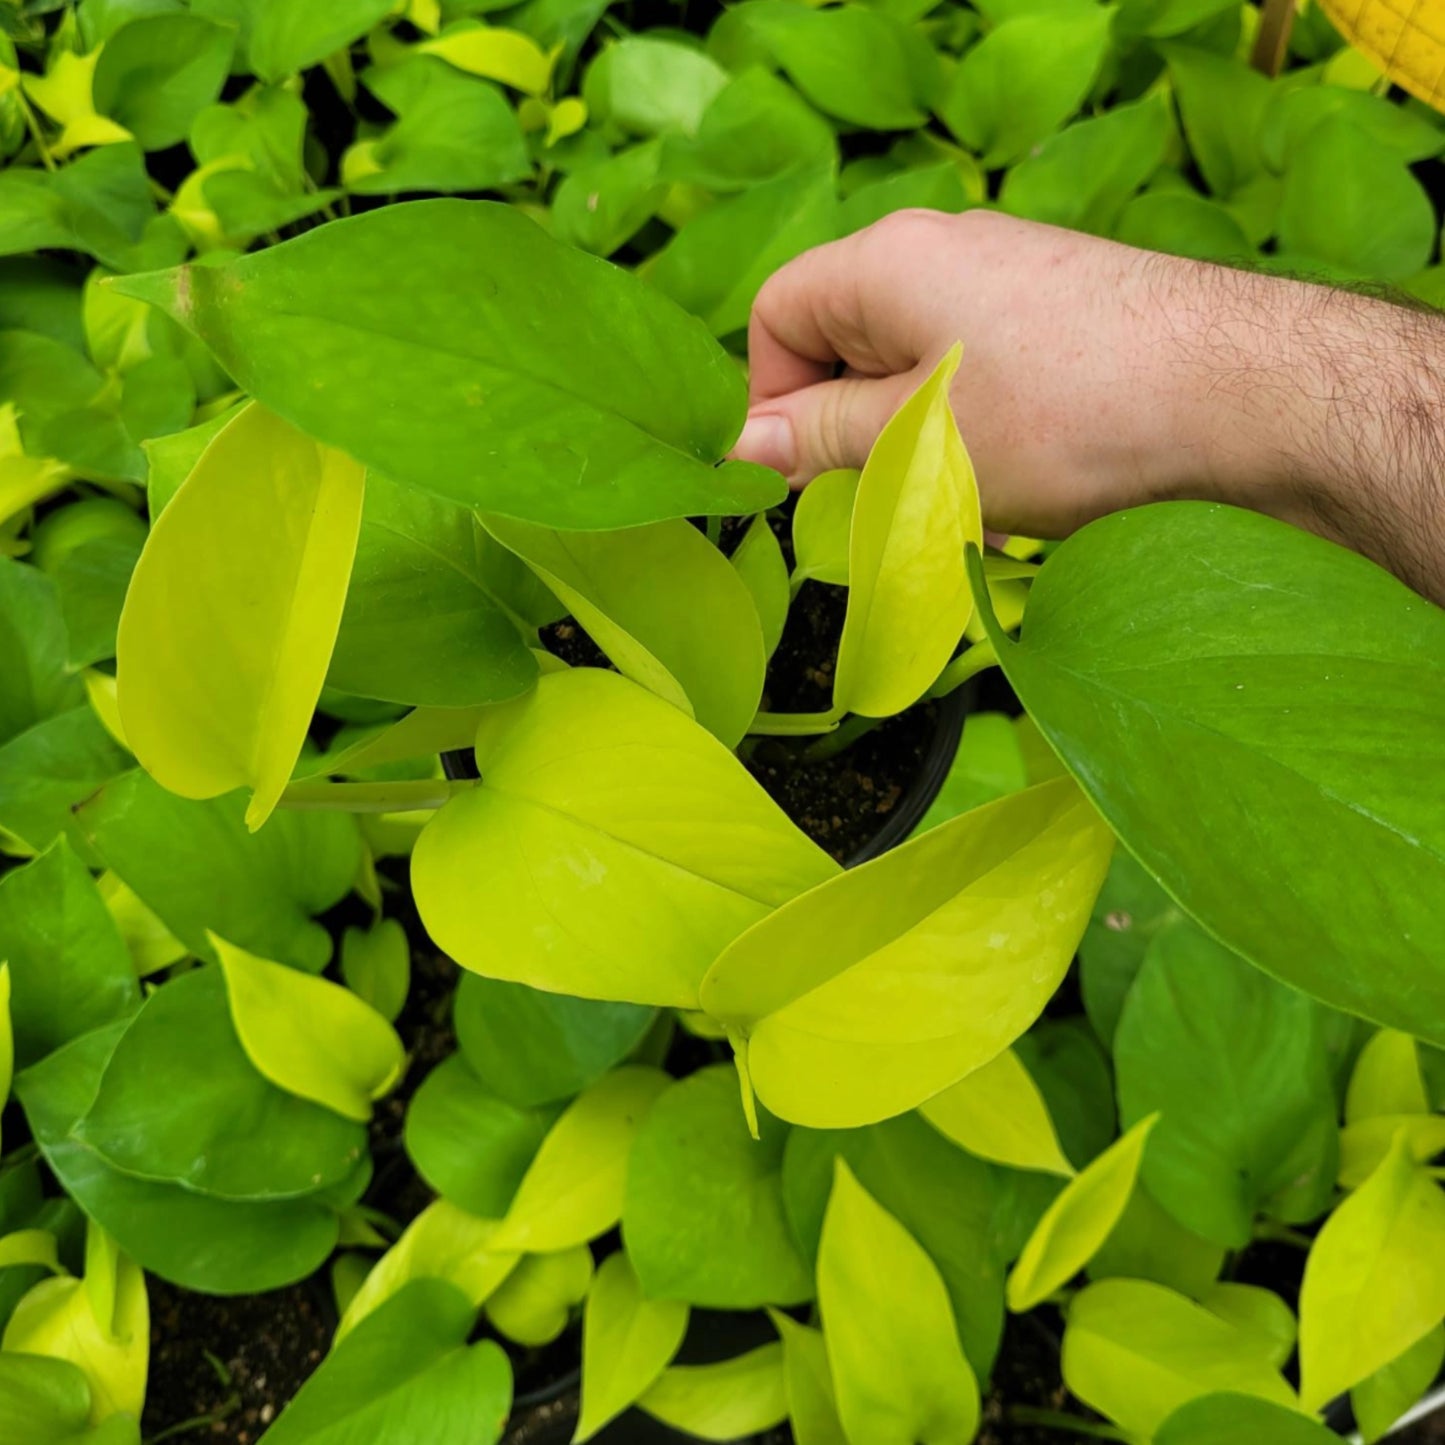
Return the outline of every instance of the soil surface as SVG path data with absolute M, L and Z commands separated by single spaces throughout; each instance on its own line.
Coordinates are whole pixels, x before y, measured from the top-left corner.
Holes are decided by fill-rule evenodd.
M 220 1299 L 179 1289 L 153 1278 L 147 1279 L 151 1314 L 150 1376 L 142 1428 L 147 1440 L 165 1430 L 175 1431 L 169 1438 L 185 1442 L 223 1441 L 230 1445 L 253 1445 L 328 1351 L 335 1323 L 318 1280 L 255 1296 Z M 195 1427 L 180 1432 L 175 1427 L 192 1420 Z

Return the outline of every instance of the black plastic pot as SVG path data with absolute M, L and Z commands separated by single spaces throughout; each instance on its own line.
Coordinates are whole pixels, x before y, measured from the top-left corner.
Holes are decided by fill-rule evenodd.
M 966 717 L 974 708 L 976 689 L 971 681 L 937 701 L 935 731 L 924 756 L 920 772 L 878 833 L 846 860 L 850 867 L 877 857 L 907 839 L 926 813 L 941 789 L 956 755 Z M 454 782 L 479 778 L 474 756 L 469 750 L 455 750 L 441 754 L 441 760 L 445 777 Z

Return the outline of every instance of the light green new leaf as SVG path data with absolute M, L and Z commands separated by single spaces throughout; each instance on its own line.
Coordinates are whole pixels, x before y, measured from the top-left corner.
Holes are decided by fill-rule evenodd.
M 848 1445 L 839 1416 L 825 1337 L 821 1331 L 802 1324 L 777 1310 L 769 1310 L 769 1316 L 781 1337 L 790 1426 L 796 1445 Z
M 495 1235 L 493 1248 L 541 1253 L 565 1249 L 592 1240 L 617 1224 L 622 1214 L 629 1159 L 634 1141 L 650 1108 L 672 1081 L 657 1069 L 630 1065 L 613 1071 L 581 1094 L 562 1114 L 543 1141 Z
M 1365 1045 L 1355 1063 L 1345 1099 L 1345 1119 L 1347 1126 L 1386 1116 L 1429 1115 L 1431 1108 L 1421 1071 L 1417 1043 L 1411 1036 L 1396 1030 L 1386 1029 L 1377 1032 Z
M 1071 1177 L 1076 1172 L 1064 1155 L 1042 1094 L 1015 1052 L 1011 1048 L 920 1106 L 921 1115 L 947 1137 L 980 1157 L 1015 1168 L 1036 1170 Z
M 67 666 L 68 639 L 54 583 L 37 568 L 7 558 L 0 558 L 0 743 L 16 737 L 37 724 L 83 702 L 83 688 Z
M 1317 1237 L 1308 1257 L 1300 1298 L 1301 1399 L 1306 1408 L 1315 1408 L 1391 1363 L 1445 1319 L 1445 1195 L 1427 1172 L 1414 1162 L 1404 1139 L 1399 1137 L 1375 1173 L 1334 1211 Z
M 1281 1297 L 1270 1289 L 1228 1281 L 1216 1282 L 1198 1301 L 1216 1315 L 1233 1325 L 1254 1342 L 1259 1354 L 1277 1369 L 1283 1370 L 1294 1352 L 1297 1336 L 1297 1323 L 1293 1312 Z
M 799 495 L 792 519 L 792 537 L 795 560 L 792 582 L 795 591 L 806 579 L 841 586 L 847 586 L 852 517 L 861 474 L 852 468 L 826 471 L 812 480 Z
M 751 596 L 762 627 L 765 657 L 771 658 L 781 639 L 786 622 L 790 598 L 789 575 L 779 542 L 764 513 L 753 520 L 731 557 L 732 564 Z
M 1088 1286 L 1069 1304 L 1062 1356 L 1063 1378 L 1071 1391 L 1138 1439 L 1147 1440 L 1178 1408 L 1201 1396 L 1226 1391 L 1253 1396 L 1284 1407 L 1295 1406 L 1295 1395 L 1277 1369 L 1259 1354 L 1258 1339 L 1195 1302 L 1155 1284 L 1133 1280 L 1106 1280 Z
M 629 1162 L 622 1223 L 627 1252 L 649 1298 L 682 1300 L 701 1308 L 746 1309 L 805 1302 L 814 1293 L 811 1271 L 800 1255 L 785 1215 L 781 1180 L 783 1153 L 790 1130 L 763 1113 L 758 1141 L 750 1137 L 738 1097 L 736 1076 L 729 1066 L 707 1067 L 672 1085 L 655 1103 L 636 1139 Z
M 1341 1131 L 1338 1182 L 1344 1189 L 1355 1189 L 1365 1182 L 1378 1168 L 1399 1138 L 1417 1164 L 1425 1164 L 1445 1150 L 1445 1118 L 1437 1114 L 1410 1114 L 1405 1115 L 1380 1115 L 1348 1125 Z
M 974 608 L 965 566 L 966 548 L 983 544 L 977 483 L 950 404 L 949 390 L 961 358 L 961 346 L 953 347 L 923 385 L 893 414 L 873 445 L 858 484 L 850 540 L 848 608 L 838 654 L 834 708 L 880 718 L 904 711 L 934 682 L 956 648 Z
M 85 1278 L 57 1277 L 39 1282 L 18 1302 L 4 1330 L 3 1350 L 64 1359 L 82 1369 L 90 1385 L 90 1424 L 97 1424 L 120 1412 L 139 1419 L 145 1397 L 150 1341 L 149 1306 L 141 1267 L 119 1252 L 98 1226 L 91 1222 L 87 1230 Z
M 369 929 L 348 927 L 343 936 L 341 950 L 341 972 L 347 987 L 388 1022 L 394 1022 L 405 1004 L 410 984 L 410 945 L 402 924 L 396 918 L 382 918 Z
M 1260 1398 L 1224 1391 L 1195 1399 L 1174 1412 L 1159 1428 L 1153 1439 L 1153 1445 L 1240 1445 L 1241 1441 L 1266 1442 L 1270 1445 L 1338 1445 L 1338 1434 L 1298 1411 Z
M 682 1302 L 650 1299 L 643 1292 L 625 1251 L 611 1254 L 600 1267 L 586 1302 L 583 1325 L 581 1413 L 573 1440 L 578 1445 L 589 1439 L 630 1405 L 639 1399 L 667 1368 L 682 1341 L 691 1311 Z
M 716 1442 L 732 1442 L 779 1426 L 787 1416 L 787 1401 L 780 1343 L 765 1344 L 743 1355 L 714 1364 L 670 1367 L 638 1400 L 641 1409 L 689 1436 Z
M 516 1267 L 520 1254 L 492 1248 L 498 1223 L 471 1215 L 441 1198 L 424 1209 L 373 1267 L 344 1312 L 336 1333 L 337 1345 L 366 1318 L 417 1279 L 444 1280 L 464 1295 L 474 1310 L 486 1301 Z
M 696 719 L 732 748 L 741 740 L 758 708 L 766 662 L 758 615 L 745 584 L 725 558 L 696 528 L 681 519 L 607 532 L 566 533 L 499 518 L 487 520 L 490 532 L 536 572 L 623 673 Z
M 1264 168 L 1259 146 L 1263 117 L 1275 90 L 1267 78 L 1241 59 L 1182 44 L 1171 43 L 1162 47 L 1190 150 L 1213 195 L 1228 202 Z
M 442 199 L 386 206 L 219 266 L 192 267 L 114 282 L 117 289 L 162 306 L 200 336 L 241 386 L 296 425 L 393 479 L 492 512 L 556 526 L 596 530 L 697 514 L 751 514 L 783 499 L 784 482 L 769 470 L 740 463 L 713 466 L 737 438 L 746 410 L 746 386 L 736 367 L 703 330 L 632 275 L 550 239 L 511 205 Z
M 426 828 L 416 846 L 412 876 L 418 907 L 431 936 L 451 957 L 479 973 L 582 996 L 696 1009 L 698 984 L 713 959 L 734 937 L 787 899 L 839 873 L 837 865 L 792 825 L 732 755 L 705 730 L 639 686 L 598 668 L 543 676 L 531 695 L 489 711 L 476 737 L 482 785 L 447 804 Z
M 984 168 L 993 169 L 1023 158 L 1078 110 L 1093 84 L 1109 47 L 1110 9 L 1101 5 L 1083 5 L 1049 12 L 1025 13 L 1003 20 L 965 54 L 938 109 L 939 116 L 962 144 L 981 154 Z
M 309 726 L 339 625 L 361 515 L 364 473 L 351 459 L 318 444 L 260 406 L 251 406 L 219 432 L 152 530 L 133 577 L 120 625 L 117 649 L 120 711 L 128 745 L 149 772 L 171 791 L 201 800 L 245 786 L 253 791 L 246 822 L 254 830 L 264 822 L 285 788 Z
M 1083 528 L 1055 551 L 1039 572 L 1020 642 L 992 635 L 1003 669 L 1043 733 L 1088 790 L 1123 842 L 1191 916 L 1250 962 L 1335 1006 L 1428 1039 L 1445 1040 L 1445 915 L 1434 903 L 1445 886 L 1445 815 L 1418 784 L 1445 740 L 1445 613 L 1361 556 L 1256 512 L 1202 503 L 1170 502 L 1115 514 Z M 1360 877 L 1391 880 L 1388 888 L 1355 888 Z
M 383 1016 L 350 990 L 331 981 L 254 956 L 214 935 L 210 938 L 224 972 L 232 1022 L 252 1064 L 275 1085 L 300 1098 L 311 1100 L 362 1124 L 371 1119 L 373 1102 L 394 1087 L 406 1063 L 402 1042 Z
M 443 34 L 422 42 L 416 47 L 420 52 L 437 56 L 462 71 L 497 81 L 530 95 L 545 95 L 550 85 L 554 57 L 545 52 L 532 37 L 519 31 L 495 26 L 475 25 L 450 28 Z
M 709 104 L 728 84 L 728 74 L 700 48 L 677 40 L 644 34 L 627 36 L 603 49 L 589 67 L 581 93 L 593 120 L 638 135 L 653 136 L 668 133 L 695 133 Z
M 968 1445 L 978 1425 L 980 1404 L 977 1383 L 962 1350 L 947 1290 L 931 1259 L 900 1223 L 859 1184 L 845 1162 L 839 1158 L 824 1223 L 818 1261 L 819 1300 L 840 1419 L 848 1439 L 886 1445 Z
M 1436 1381 L 1445 1358 L 1445 1326 L 1437 1326 L 1399 1357 L 1353 1388 L 1350 1395 L 1352 1408 L 1362 1439 L 1368 1445 L 1384 1436 L 1427 1391 Z
M 566 1328 L 572 1314 L 588 1294 L 595 1270 L 590 1246 L 581 1244 L 558 1252 L 526 1255 L 483 1306 L 491 1326 L 513 1343 L 529 1348 L 540 1348 L 557 1339 Z
M 277 83 L 343 49 L 361 37 L 394 8 L 393 0 L 310 0 L 300 7 L 291 0 L 240 0 L 239 15 L 246 41 L 250 68 L 264 81 Z M 237 0 L 206 0 L 224 13 L 237 15 Z
M 505 1355 L 493 1341 L 467 1345 L 476 1307 L 445 1281 L 416 1280 L 335 1347 L 263 1437 L 264 1445 L 360 1445 L 497 1445 L 511 1408 L 511 1372 Z
M 854 1127 L 907 1111 L 998 1056 L 1034 1021 L 1066 972 L 1106 868 L 1113 840 L 1075 787 L 1062 779 L 996 801 L 939 827 L 792 900 L 755 925 L 724 950 L 702 981 L 702 1006 L 729 1029 L 743 1080 L 778 1117 L 817 1128 Z
M 1036 1226 L 1006 1283 L 1008 1306 L 1016 1314 L 1029 1310 L 1070 1281 L 1098 1251 L 1123 1216 L 1136 1183 L 1145 1145 L 1157 1120 L 1156 1116 L 1141 1121 L 1097 1158 L 1058 1195 Z

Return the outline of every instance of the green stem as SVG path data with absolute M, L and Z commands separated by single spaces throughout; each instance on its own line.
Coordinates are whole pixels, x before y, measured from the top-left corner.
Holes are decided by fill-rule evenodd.
M 1261 1220 L 1255 1227 L 1253 1237 L 1256 1242 L 1273 1242 L 1286 1244 L 1307 1251 L 1313 1247 L 1313 1238 L 1295 1229 L 1268 1221 Z
M 1005 1417 L 1011 1424 L 1028 1425 L 1068 1432 L 1094 1439 L 1127 1443 L 1130 1437 L 1120 1430 L 1108 1425 L 1087 1421 L 1060 1411 L 1026 1406 L 1013 1406 L 1005 1408 Z
M 45 169 L 52 171 L 57 170 L 57 165 L 47 146 L 41 126 L 20 85 L 16 84 L 15 92 L 29 132 Z
M 998 658 L 991 641 L 985 639 L 973 644 L 948 664 L 927 693 L 928 698 L 938 699 L 947 695 L 989 667 L 998 666 Z
M 239 1395 L 233 1394 L 213 1411 L 177 1423 L 148 1438 L 146 1445 L 161 1445 L 161 1442 L 220 1424 L 237 1410 L 241 1403 Z
M 836 756 L 879 725 L 884 719 L 854 715 L 835 730 L 810 744 L 803 751 L 803 757 L 808 762 L 820 762 Z
M 808 736 L 832 732 L 842 720 L 843 712 L 837 709 L 832 709 L 826 712 L 812 713 L 778 713 L 760 712 L 756 714 L 749 728 L 751 734 L 770 736 Z

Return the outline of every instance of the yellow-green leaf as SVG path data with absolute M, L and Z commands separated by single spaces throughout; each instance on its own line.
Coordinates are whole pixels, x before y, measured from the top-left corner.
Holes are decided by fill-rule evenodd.
M 339 626 L 361 516 L 364 470 L 344 454 L 316 443 L 255 403 L 242 411 L 219 432 L 154 526 L 135 570 L 120 622 L 117 649 L 120 715 L 129 747 L 159 783 L 186 797 L 204 799 L 244 786 L 254 790 L 246 821 L 254 829 L 264 822 L 285 788 L 306 736 Z
M 1437 1326 L 1403 1354 L 1352 1389 L 1350 1398 L 1357 1425 L 1365 1445 L 1371 1445 L 1387 1433 L 1426 1392 L 1438 1377 L 1441 1366 L 1445 1361 L 1445 1327 Z
M 1069 1305 L 1062 1357 L 1063 1379 L 1074 1394 L 1121 1426 L 1131 1439 L 1146 1441 L 1180 1407 L 1198 1397 L 1223 1391 L 1253 1396 L 1287 1407 L 1296 1405 L 1294 1393 L 1279 1372 L 1259 1352 L 1258 1339 L 1198 1303 L 1152 1282 L 1111 1278 L 1088 1286 Z
M 412 876 L 418 907 L 432 939 L 462 965 L 485 975 L 586 997 L 697 1009 L 699 982 L 714 958 L 734 937 L 790 897 L 841 872 L 836 864 L 795 828 L 731 753 L 700 726 L 635 684 L 601 669 L 581 668 L 541 678 L 533 694 L 489 710 L 476 736 L 482 784 L 443 807 L 417 842 Z
M 13 1076 L 14 1060 L 14 1042 L 11 1012 L 11 978 L 8 962 L 0 961 L 0 1109 L 4 1105 L 9 1095 Z
M 849 1440 L 874 1445 L 968 1445 L 978 1425 L 980 1402 L 976 1380 L 962 1350 L 947 1289 L 933 1261 L 902 1225 L 870 1196 L 839 1156 L 823 1225 L 818 1260 L 818 1294 L 839 1417 Z
M 1122 1217 L 1136 1183 L 1145 1143 L 1159 1116 L 1154 1115 L 1142 1120 L 1087 1166 L 1052 1203 L 1032 1233 L 1007 1282 L 1008 1307 L 1017 1313 L 1031 1309 L 1069 1281 L 1092 1258 Z
M 178 962 L 187 956 L 187 948 L 152 910 L 113 872 L 106 872 L 96 881 L 99 891 L 126 944 L 138 975 L 143 977 Z
M 211 933 L 210 938 L 224 972 L 232 1022 L 253 1066 L 277 1087 L 362 1123 L 371 1119 L 373 1101 L 383 1096 L 398 1080 L 405 1064 L 405 1051 L 395 1031 L 379 1013 L 350 990 L 329 980 L 253 956 Z
M 55 1273 L 63 1272 L 58 1259 L 56 1238 L 52 1232 L 44 1229 L 33 1228 L 13 1231 L 0 1238 L 0 1269 L 20 1265 L 32 1265 L 44 1267 Z
M 578 1096 L 552 1126 L 522 1180 L 495 1237 L 494 1248 L 532 1252 L 557 1251 L 588 1242 L 616 1225 L 621 1218 L 629 1156 L 634 1138 L 652 1104 L 671 1082 L 667 1075 L 651 1067 L 631 1066 L 615 1069 Z
M 1349 1124 L 1341 1131 L 1338 1182 L 1344 1189 L 1355 1189 L 1365 1182 L 1379 1167 L 1388 1154 L 1397 1137 L 1402 1139 L 1415 1163 L 1424 1164 L 1445 1150 L 1445 1116 L 1413 1113 L 1405 1115 L 1380 1115 Z
M 487 1318 L 499 1333 L 516 1344 L 536 1349 L 552 1342 L 565 1331 L 572 1312 L 587 1296 L 594 1272 L 592 1252 L 584 1243 L 559 1252 L 526 1255 L 484 1305 Z
M 1266 1288 L 1228 1281 L 1219 1281 L 1199 1301 L 1210 1311 L 1236 1327 L 1247 1338 L 1253 1341 L 1261 1357 L 1276 1369 L 1283 1369 L 1293 1353 L 1297 1338 L 1297 1322 L 1291 1309 L 1279 1295 Z
M 837 1401 L 824 1336 L 821 1331 L 802 1324 L 781 1312 L 769 1310 L 769 1316 L 781 1336 L 790 1425 L 795 1445 L 848 1445 L 837 1410 Z
M 348 927 L 343 936 L 341 954 L 341 971 L 347 987 L 385 1021 L 394 1022 L 405 1004 L 410 982 L 410 946 L 403 925 L 395 918 L 382 918 L 369 929 Z
M 459 70 L 491 79 L 531 95 L 542 95 L 549 89 L 555 55 L 544 52 L 532 37 L 519 31 L 499 27 L 475 26 L 455 29 L 420 44 L 415 48 L 423 53 L 438 56 Z
M 476 1217 L 440 1198 L 421 1213 L 375 1265 L 350 1300 L 334 1337 L 338 1344 L 359 1322 L 413 1280 L 424 1278 L 443 1279 L 460 1289 L 475 1307 L 482 1305 L 517 1266 L 520 1254 L 493 1248 L 498 1222 Z
M 702 1007 L 728 1027 L 742 1075 L 773 1114 L 814 1128 L 857 1127 L 907 1111 L 993 1059 L 1027 1030 L 1063 978 L 1107 869 L 1113 838 L 1074 784 L 1062 779 L 997 800 L 955 819 L 786 903 L 731 944 L 709 970 L 701 989 Z
M 102 53 L 101 46 L 82 56 L 62 46 L 54 51 L 44 76 L 22 74 L 22 84 L 26 95 L 62 127 L 61 137 L 50 145 L 51 154 L 64 155 L 81 147 L 102 145 L 129 140 L 132 134 L 124 127 L 97 112 L 94 101 L 94 75 Z
M 1352 1073 L 1345 1102 L 1345 1120 L 1348 1125 L 1389 1115 L 1426 1115 L 1432 1112 L 1421 1072 L 1416 1041 L 1407 1034 L 1391 1029 L 1381 1029 L 1372 1036 L 1361 1052 Z
M 789 575 L 781 548 L 764 513 L 754 518 L 732 556 L 731 562 L 751 596 L 761 624 L 765 655 L 770 658 L 780 642 L 786 622 L 790 599 Z
M 920 1112 L 938 1131 L 975 1155 L 1012 1167 L 1072 1177 L 1075 1171 L 1063 1153 L 1043 1095 L 1012 1048 L 920 1106 Z
M 1393 1361 L 1445 1319 L 1445 1197 L 1428 1172 L 1415 1163 L 1405 1138 L 1398 1138 L 1374 1174 L 1336 1208 L 1316 1238 L 1306 1264 L 1300 1300 L 1301 1400 L 1307 1409 L 1316 1409 Z
M 83 1371 L 91 1387 L 91 1424 L 97 1424 L 116 1414 L 128 1414 L 139 1420 L 144 1402 L 149 1356 L 149 1312 L 144 1276 L 139 1266 L 118 1251 L 93 1222 L 87 1230 L 86 1278 L 58 1277 L 42 1281 L 20 1299 L 4 1331 L 3 1349 L 67 1360 Z
M 674 1366 L 665 1371 L 638 1402 L 647 1413 L 687 1434 L 707 1441 L 734 1442 L 777 1426 L 788 1416 L 781 1343 L 772 1342 L 732 1359 L 709 1365 Z
M 667 1368 L 682 1341 L 690 1316 L 689 1306 L 679 1301 L 646 1299 L 626 1254 L 620 1251 L 609 1256 L 600 1267 L 587 1299 L 583 1325 L 581 1410 L 573 1445 L 581 1445 L 641 1397 Z
M 838 658 L 834 702 L 839 709 L 876 717 L 897 714 L 916 701 L 938 676 L 956 648 L 974 608 L 964 563 L 969 543 L 982 547 L 982 524 L 975 476 L 951 409 L 949 391 L 962 351 L 956 345 L 883 429 L 873 447 L 859 481 L 850 536 L 848 605 Z
M 696 719 L 730 747 L 741 740 L 758 707 L 766 662 L 759 616 L 745 584 L 722 554 L 685 519 L 601 532 L 563 532 L 511 519 L 488 518 L 488 531 L 534 570 L 623 673 Z
M 851 524 L 861 473 L 854 469 L 838 469 L 822 473 L 808 484 L 798 497 L 792 521 L 792 534 L 795 562 L 791 585 L 795 591 L 804 581 L 811 580 L 834 585 L 847 586 Z

